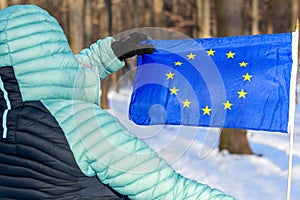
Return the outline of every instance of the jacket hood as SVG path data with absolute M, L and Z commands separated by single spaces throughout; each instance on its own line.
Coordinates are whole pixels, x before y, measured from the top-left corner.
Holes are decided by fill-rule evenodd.
M 82 100 L 99 104 L 99 76 L 96 68 L 88 68 L 83 66 L 77 61 L 70 48 L 63 30 L 55 19 L 44 10 L 34 5 L 16 5 L 0 10 L 0 70 L 4 67 L 12 67 L 20 90 L 23 101 L 51 99 L 73 99 Z

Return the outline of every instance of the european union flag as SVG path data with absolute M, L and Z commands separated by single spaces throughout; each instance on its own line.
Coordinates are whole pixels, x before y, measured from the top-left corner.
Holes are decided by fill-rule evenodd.
M 138 65 L 129 111 L 130 118 L 137 124 L 142 125 L 167 124 L 212 127 L 224 127 L 282 132 L 288 132 L 290 117 L 290 110 L 294 105 L 294 99 L 291 99 L 291 93 L 295 93 L 294 89 L 293 66 L 292 46 L 293 36 L 293 33 L 271 34 L 249 36 L 241 36 L 201 39 L 167 40 L 154 40 L 148 41 L 156 47 L 154 54 L 139 56 Z

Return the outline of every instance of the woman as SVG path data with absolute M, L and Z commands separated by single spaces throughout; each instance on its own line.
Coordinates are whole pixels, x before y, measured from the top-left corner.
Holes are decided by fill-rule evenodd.
M 143 34 L 133 34 L 121 41 L 116 41 L 111 37 L 100 40 L 76 56 L 72 54 L 65 36 L 57 21 L 41 8 L 31 5 L 24 6 L 12 6 L 0 11 L 0 103 L 2 123 L 0 145 L 0 198 L 9 199 L 126 199 L 218 199 L 231 200 L 235 198 L 226 195 L 220 191 L 177 174 L 171 167 L 141 140 L 131 133 L 114 117 L 99 107 L 99 81 L 108 74 L 118 70 L 124 66 L 123 60 L 136 54 L 153 53 L 153 46 L 137 44 L 146 38 Z

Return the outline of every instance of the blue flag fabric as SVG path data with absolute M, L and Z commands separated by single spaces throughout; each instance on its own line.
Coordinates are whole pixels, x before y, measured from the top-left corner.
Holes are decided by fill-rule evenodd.
M 139 125 L 149 125 L 162 124 L 233 128 L 284 132 L 288 131 L 290 99 L 290 86 L 292 70 L 292 33 L 272 34 L 249 36 L 241 36 L 201 39 L 167 40 L 153 40 L 147 41 L 155 46 L 155 54 L 148 54 L 139 57 L 134 87 L 129 108 L 129 118 Z

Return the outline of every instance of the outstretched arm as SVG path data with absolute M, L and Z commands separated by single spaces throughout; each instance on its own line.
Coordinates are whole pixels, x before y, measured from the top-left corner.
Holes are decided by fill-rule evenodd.
M 155 151 L 149 148 L 147 144 L 128 131 L 117 119 L 107 112 L 95 105 L 78 101 L 74 101 L 72 106 L 66 106 L 62 101 L 61 103 L 44 101 L 45 105 L 54 115 L 64 131 L 69 144 L 74 154 L 76 161 L 83 172 L 88 176 L 92 176 L 97 175 L 100 180 L 111 187 L 118 192 L 124 195 L 128 195 L 132 199 L 176 199 L 193 200 L 197 199 L 204 200 L 234 200 L 235 198 L 227 195 L 217 189 L 213 189 L 208 186 L 186 178 L 175 172 L 169 164 L 163 159 L 159 157 Z
M 124 66 L 124 62 L 118 59 L 118 58 L 114 53 L 111 47 L 111 44 L 115 41 L 114 38 L 110 37 L 106 37 L 106 38 L 98 40 L 97 42 L 93 44 L 88 48 L 82 50 L 79 54 L 75 55 L 77 59 L 83 66 L 90 67 L 95 67 L 97 68 L 99 73 L 100 79 L 102 79 L 106 77 L 106 75 L 110 74 L 118 70 Z
M 145 142 L 139 139 L 128 131 L 118 120 L 105 111 L 98 110 L 106 120 L 99 124 L 99 130 L 106 140 L 98 139 L 99 147 L 90 151 L 87 159 L 95 161 L 88 163 L 102 182 L 109 185 L 121 194 L 127 195 L 132 199 L 175 199 L 194 200 L 198 199 L 205 200 L 209 200 L 213 199 L 217 200 L 233 200 L 234 198 L 226 195 L 217 189 L 213 189 L 208 186 L 186 178 L 175 172 L 173 168 L 163 159 L 158 156 Z M 101 143 L 105 146 L 110 146 L 105 151 L 101 150 Z M 95 141 L 97 137 L 95 134 Z
M 146 34 L 134 32 L 118 41 L 116 41 L 111 37 L 106 37 L 105 39 L 99 40 L 88 48 L 83 50 L 78 54 L 76 55 L 77 59 L 83 66 L 92 67 L 97 67 L 98 71 L 99 71 L 100 79 L 103 79 L 106 75 L 118 70 L 124 66 L 124 59 L 132 57 L 136 55 L 148 54 L 154 52 L 154 47 L 150 44 L 142 44 L 139 42 L 146 40 L 148 36 Z

